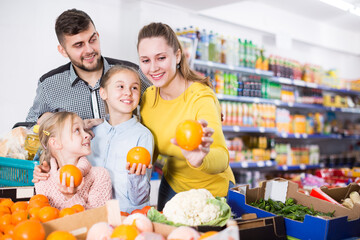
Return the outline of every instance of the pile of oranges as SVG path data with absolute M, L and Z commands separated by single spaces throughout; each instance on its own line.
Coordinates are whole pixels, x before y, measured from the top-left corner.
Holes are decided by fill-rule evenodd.
M 70 208 L 65 208 L 61 210 L 50 206 L 48 198 L 43 195 L 40 194 L 32 196 L 29 202 L 23 201 L 14 202 L 10 199 L 0 199 L 0 240 L 20 240 L 24 239 L 35 240 L 45 240 L 45 232 L 41 223 L 76 213 L 85 210 L 83 206 L 79 205 L 75 205 Z M 63 239 L 61 238 L 51 238 L 54 239 Z

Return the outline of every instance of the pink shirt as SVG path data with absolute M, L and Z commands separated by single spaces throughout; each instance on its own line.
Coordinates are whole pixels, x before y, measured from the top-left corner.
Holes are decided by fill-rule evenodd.
M 112 198 L 112 186 L 110 176 L 107 170 L 102 167 L 92 167 L 85 156 L 79 159 L 77 166 L 80 169 L 84 176 L 81 184 L 78 188 L 76 193 L 69 200 L 59 191 L 58 184 L 60 184 L 59 175 L 59 170 L 51 163 L 50 177 L 46 180 L 35 183 L 35 188 L 36 194 L 42 194 L 48 197 L 50 205 L 59 209 L 67 208 L 77 204 L 84 206 L 87 209 L 99 207 L 104 205 L 106 201 Z

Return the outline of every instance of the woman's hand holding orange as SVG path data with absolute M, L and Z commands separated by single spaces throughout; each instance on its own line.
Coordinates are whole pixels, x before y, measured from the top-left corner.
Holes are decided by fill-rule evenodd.
M 197 148 L 191 151 L 188 151 L 182 148 L 181 149 L 183 155 L 191 165 L 192 166 L 196 168 L 201 166 L 205 157 L 210 151 L 210 147 L 213 142 L 213 138 L 211 137 L 215 131 L 211 128 L 207 127 L 208 124 L 206 120 L 201 119 L 201 120 L 197 121 L 202 125 L 203 130 L 203 134 L 201 140 L 201 142 Z M 177 146 L 179 146 L 175 138 L 171 139 L 171 142 Z

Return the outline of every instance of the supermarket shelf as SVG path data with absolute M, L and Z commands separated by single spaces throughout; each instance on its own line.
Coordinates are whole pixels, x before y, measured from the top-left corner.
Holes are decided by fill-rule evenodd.
M 308 165 L 304 164 L 299 164 L 301 165 L 283 165 L 277 166 L 277 170 L 282 171 L 291 171 L 302 170 L 313 169 L 324 168 L 325 166 L 325 164 Z
M 327 91 L 336 92 L 343 94 L 360 95 L 360 91 L 358 91 L 343 89 L 332 88 L 327 86 L 316 84 L 318 83 L 312 83 L 306 82 L 302 80 L 296 80 L 287 78 L 279 77 L 272 77 L 270 81 L 275 82 L 283 84 L 298 86 L 302 87 L 313 88 Z
M 204 61 L 195 59 L 193 63 L 194 65 L 199 66 L 208 67 L 217 69 L 221 69 L 226 70 L 239 72 L 244 73 L 254 74 L 258 75 L 271 77 L 273 76 L 273 72 L 271 71 L 265 71 L 257 69 L 242 67 L 230 65 L 219 63 L 208 61 Z
M 327 107 L 322 105 L 316 104 L 295 103 L 289 102 L 283 102 L 279 100 L 275 99 L 268 99 L 253 97 L 235 96 L 220 94 L 216 94 L 216 95 L 219 100 L 228 101 L 240 102 L 251 103 L 260 103 L 273 104 L 280 107 L 310 109 L 322 111 L 336 112 L 351 113 L 360 114 L 360 108 L 345 108 Z
M 272 167 L 276 167 L 277 165 L 278 164 L 274 161 L 266 160 L 268 161 L 252 161 L 234 162 L 230 162 L 230 164 L 229 164 L 232 169 L 251 168 L 259 168 Z
M 274 134 L 278 131 L 277 130 L 276 128 L 253 127 L 249 127 L 231 126 L 223 126 L 222 128 L 224 132 L 231 132 L 248 133 L 263 133 Z
M 220 100 L 229 101 L 233 101 L 251 103 L 262 103 L 275 104 L 275 100 L 271 99 L 267 99 L 254 97 L 234 96 L 221 94 L 216 94 L 217 98 Z M 278 101 L 279 103 L 281 102 L 279 101 Z
M 342 134 L 298 134 L 300 133 L 290 134 L 286 133 L 282 132 L 283 133 L 278 133 L 275 135 L 279 138 L 290 139 L 340 139 L 344 138 L 340 135 Z

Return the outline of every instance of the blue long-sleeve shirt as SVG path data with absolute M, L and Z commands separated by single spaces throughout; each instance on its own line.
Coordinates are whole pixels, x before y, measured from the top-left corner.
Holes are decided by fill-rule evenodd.
M 120 201 L 119 202 L 121 211 L 131 213 L 133 210 L 141 208 L 149 204 L 151 170 L 147 170 L 146 175 L 129 174 L 126 168 L 126 157 L 129 150 L 136 146 L 141 146 L 147 149 L 151 155 L 151 160 L 153 156 L 154 142 L 153 134 L 134 117 L 127 121 L 115 126 L 111 126 L 106 120 L 101 124 L 92 129 L 95 135 L 95 136 L 91 143 L 92 149 L 92 154 L 87 158 L 93 166 L 100 166 L 104 167 L 109 171 L 113 187 L 113 196 Z

